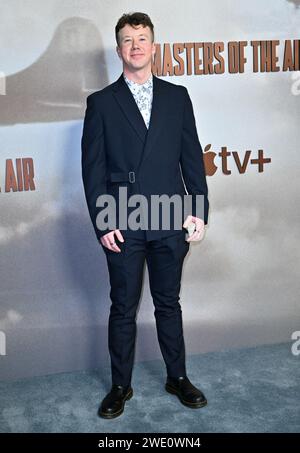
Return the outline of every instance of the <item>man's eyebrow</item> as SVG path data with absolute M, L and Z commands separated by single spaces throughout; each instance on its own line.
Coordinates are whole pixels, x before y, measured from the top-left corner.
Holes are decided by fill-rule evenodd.
M 139 36 L 148 36 L 146 34 L 142 33 L 142 34 L 137 35 Z M 123 39 L 128 37 L 132 37 L 128 35 L 126 35 L 122 37 L 124 38 Z

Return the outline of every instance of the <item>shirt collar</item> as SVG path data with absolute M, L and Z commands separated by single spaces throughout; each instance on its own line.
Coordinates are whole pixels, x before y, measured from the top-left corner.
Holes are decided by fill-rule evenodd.
M 127 78 L 123 72 L 124 81 L 125 80 L 128 85 L 135 88 L 139 88 L 139 89 L 143 87 L 146 88 L 152 88 L 153 84 L 153 76 L 152 72 L 150 76 L 147 80 L 147 81 L 142 84 L 140 84 Z

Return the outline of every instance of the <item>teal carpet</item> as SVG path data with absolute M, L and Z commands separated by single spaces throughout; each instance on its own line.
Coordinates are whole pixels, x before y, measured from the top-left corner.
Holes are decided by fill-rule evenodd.
M 79 432 L 118 433 L 135 432 L 156 433 L 251 432 L 300 432 L 300 356 L 292 356 L 290 343 L 252 348 L 209 353 L 187 357 L 187 371 L 191 382 L 202 390 L 208 399 L 208 405 L 200 409 L 191 409 L 182 405 L 176 396 L 168 393 L 164 390 L 165 376 L 165 366 L 161 360 L 135 363 L 132 382 L 134 397 L 126 403 L 124 412 L 120 417 L 110 420 L 101 419 L 97 417 L 98 406 L 105 395 L 110 389 L 110 365 L 100 370 L 65 373 L 10 382 L 0 382 L 0 432 L 63 432 L 68 433 Z

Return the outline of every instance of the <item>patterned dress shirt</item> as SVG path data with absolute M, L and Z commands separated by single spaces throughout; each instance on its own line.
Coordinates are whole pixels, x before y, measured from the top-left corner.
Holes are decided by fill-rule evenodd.
M 152 73 L 147 81 L 143 84 L 139 84 L 127 78 L 123 72 L 123 76 L 129 88 L 142 115 L 147 128 L 149 128 L 152 104 L 153 94 L 153 77 Z

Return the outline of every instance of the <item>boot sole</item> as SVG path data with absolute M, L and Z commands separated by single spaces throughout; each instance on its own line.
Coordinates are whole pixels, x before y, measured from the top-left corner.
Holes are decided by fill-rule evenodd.
M 110 419 L 115 418 L 119 416 L 123 413 L 125 404 L 126 401 L 131 399 L 133 395 L 133 390 L 130 390 L 124 398 L 122 406 L 120 410 L 114 413 L 107 413 L 100 411 L 98 413 L 99 416 L 103 418 Z
M 181 403 L 188 407 L 193 408 L 199 408 L 203 407 L 207 405 L 207 400 L 204 401 L 200 403 L 195 403 L 189 402 L 185 400 L 181 397 L 179 392 L 175 389 L 167 384 L 165 386 L 166 391 L 170 393 L 171 394 L 175 394 L 179 399 Z

